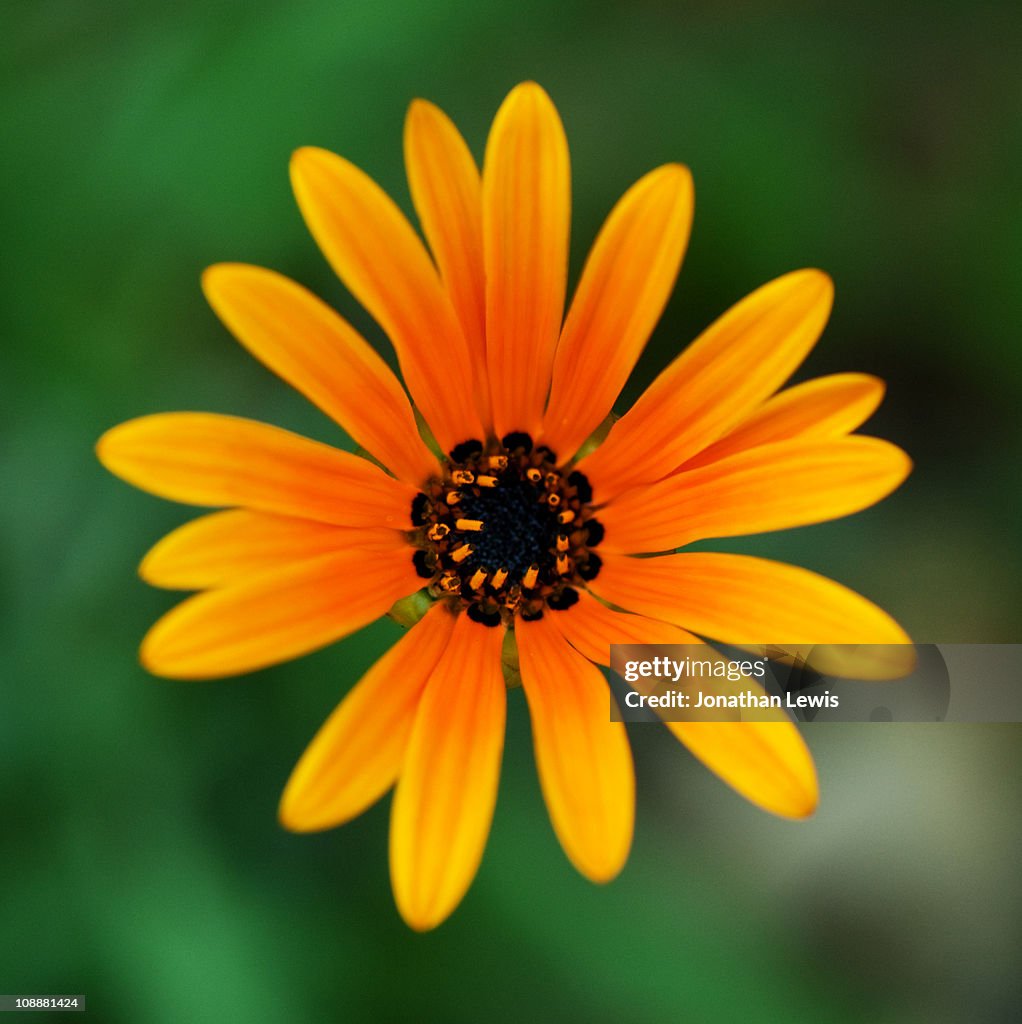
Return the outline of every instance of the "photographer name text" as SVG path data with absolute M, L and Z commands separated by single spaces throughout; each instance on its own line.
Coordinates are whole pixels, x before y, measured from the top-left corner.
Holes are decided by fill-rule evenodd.
M 786 693 L 784 699 L 778 695 L 769 695 L 748 690 L 730 694 L 705 693 L 700 690 L 690 693 L 672 690 L 661 694 L 643 694 L 633 691 L 628 692 L 625 697 L 626 706 L 633 709 L 646 708 L 658 709 L 669 708 L 791 708 L 839 708 L 839 697 L 829 691 L 817 695 Z

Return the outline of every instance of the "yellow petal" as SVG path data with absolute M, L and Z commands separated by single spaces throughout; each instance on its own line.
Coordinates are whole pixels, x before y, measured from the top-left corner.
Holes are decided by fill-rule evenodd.
M 196 679 L 234 675 L 289 660 L 332 643 L 382 616 L 394 602 L 422 586 L 410 558 L 402 554 L 348 550 L 261 573 L 237 583 L 188 598 L 160 619 L 145 636 L 140 653 L 143 665 L 154 674 L 173 678 Z
M 803 360 L 822 332 L 831 308 L 833 289 L 829 278 L 818 270 L 801 270 L 776 279 L 745 298 L 714 323 L 664 371 L 611 430 L 604 444 L 578 464 L 592 484 L 598 500 L 605 501 L 630 486 L 659 480 L 714 441 L 776 391 Z
M 588 593 L 580 591 L 578 603 L 565 610 L 549 616 L 551 621 L 568 642 L 586 658 L 599 664 L 610 666 L 610 644 L 685 644 L 698 642 L 697 638 L 673 625 L 643 616 L 618 612 L 599 602 Z
M 489 426 L 489 381 L 486 369 L 485 312 L 485 279 L 483 257 L 481 179 L 476 163 L 458 129 L 442 110 L 427 101 L 415 100 L 410 106 L 405 123 L 404 148 L 408 180 L 415 209 L 468 343 L 476 391 L 484 406 L 485 422 Z
M 250 352 L 329 415 L 363 447 L 399 477 L 417 485 L 438 472 L 437 463 L 419 436 L 412 408 L 398 380 L 377 353 L 346 321 L 300 285 L 270 270 L 238 264 L 223 264 L 211 267 L 203 274 L 203 286 L 207 299 L 222 321 Z
M 168 499 L 198 506 L 241 506 L 344 526 L 410 529 L 410 508 L 418 489 L 390 477 L 366 460 L 269 425 L 236 417 L 201 413 L 168 413 L 141 417 L 112 428 L 98 441 L 97 454 L 106 468 L 135 486 Z
M 779 709 L 775 721 L 735 722 L 664 722 L 674 735 L 712 771 L 756 805 L 782 816 L 800 818 L 812 813 L 818 799 L 818 786 L 813 762 L 798 731 Z M 584 593 L 577 604 L 562 613 L 550 617 L 553 624 L 583 655 L 601 664 L 610 665 L 610 644 L 665 645 L 686 645 L 702 643 L 697 637 L 669 624 L 641 616 L 614 611 Z M 651 693 L 653 680 L 640 677 L 631 686 L 639 693 Z M 742 679 L 739 689 L 765 692 L 753 679 Z M 713 679 L 714 687 L 738 689 L 740 684 L 729 684 L 726 677 Z M 722 655 L 707 646 L 704 658 L 721 659 Z M 770 713 L 758 710 L 760 716 Z
M 550 398 L 544 418 L 543 439 L 557 454 L 571 456 L 609 413 L 654 328 L 672 291 L 689 237 L 693 205 L 693 186 L 689 169 L 676 164 L 663 166 L 647 174 L 628 190 L 608 217 L 591 251 L 572 302 L 556 352 Z
M 675 624 L 698 635 L 729 644 L 757 647 L 766 644 L 804 651 L 820 644 L 910 644 L 908 636 L 886 612 L 846 587 L 802 568 L 755 557 L 731 554 L 695 552 L 638 559 L 606 551 L 599 576 L 588 585 L 600 597 L 622 608 Z
M 696 468 L 760 445 L 798 438 L 802 440 L 831 440 L 851 433 L 869 418 L 882 401 L 885 389 L 884 382 L 878 378 L 862 373 L 841 373 L 813 379 L 783 390 L 769 399 L 719 440 L 684 463 L 683 469 Z
M 269 569 L 279 568 L 335 551 L 353 549 L 399 553 L 409 545 L 404 533 L 391 529 L 339 527 L 311 520 L 276 515 L 244 509 L 231 509 L 205 515 L 184 524 L 161 539 L 146 555 L 139 568 L 140 576 L 151 585 L 172 589 L 195 590 L 224 586 Z
M 631 754 L 623 723 L 609 720 L 612 697 L 605 679 L 597 668 L 568 644 L 549 619 L 560 613 L 551 611 L 535 622 L 519 621 L 515 628 L 523 686 L 529 706 L 539 776 L 552 824 L 565 853 L 579 872 L 594 882 L 606 882 L 617 875 L 626 861 L 631 843 L 634 821 L 635 783 Z
M 487 352 L 494 423 L 498 437 L 510 431 L 524 431 L 537 436 L 550 382 L 551 368 L 563 314 L 566 283 L 570 211 L 570 180 L 568 147 L 559 115 L 545 92 L 530 81 L 511 90 L 495 117 L 486 147 L 483 176 L 483 232 L 486 279 Z
M 707 767 L 744 797 L 763 809 L 784 817 L 800 819 L 812 814 L 818 803 L 818 781 L 812 758 L 800 733 L 782 708 L 768 707 L 744 712 L 734 709 L 732 720 L 698 720 L 700 712 L 689 712 L 694 720 L 665 722 L 670 731 Z M 727 667 L 721 675 L 704 677 L 697 686 L 706 696 L 726 698 L 749 693 L 762 697 L 766 690 L 750 675 L 732 678 L 733 663 L 724 655 L 693 637 L 685 643 L 700 645 L 699 659 L 724 663 Z M 665 693 L 656 679 L 640 677 L 631 686 L 637 693 L 648 695 Z M 649 658 L 649 651 L 643 648 L 627 648 L 618 654 L 625 659 Z M 687 647 L 674 652 L 679 660 L 691 652 Z M 656 708 L 661 717 L 670 718 L 672 711 Z M 753 717 L 752 721 L 741 721 L 742 714 Z
M 822 442 L 786 441 L 751 449 L 694 470 L 680 472 L 654 484 L 629 490 L 599 512 L 606 534 L 601 551 L 655 552 L 681 547 L 696 540 L 766 532 L 829 520 L 857 512 L 881 500 L 903 482 L 912 465 L 902 450 L 880 439 L 857 436 Z
M 295 831 L 313 831 L 337 826 L 360 814 L 386 792 L 397 779 L 420 700 L 427 681 L 447 647 L 456 620 L 444 604 L 435 604 L 364 676 L 327 719 L 302 756 L 291 775 L 281 799 L 279 814 L 283 826 Z
M 308 227 L 337 274 L 388 335 L 395 348 L 404 378 L 414 400 L 445 452 L 461 441 L 483 436 L 474 390 L 470 351 L 446 291 L 422 243 L 398 207 L 367 175 L 339 156 L 310 146 L 295 152 L 291 165 L 293 189 Z
M 506 698 L 500 658 L 504 629 L 483 626 L 462 615 L 458 618 L 448 647 L 427 685 L 415 720 L 392 805 L 390 844 L 391 877 L 397 906 L 409 926 L 425 931 L 440 924 L 457 906 L 477 872 L 489 831 L 496 799 L 506 713 Z
M 763 809 L 784 817 L 800 819 L 813 814 L 819 799 L 818 780 L 811 755 L 797 728 L 789 721 L 755 722 L 671 722 L 665 723 L 680 741 L 705 765 L 744 797 Z M 748 687 L 744 689 L 758 689 L 754 684 Z

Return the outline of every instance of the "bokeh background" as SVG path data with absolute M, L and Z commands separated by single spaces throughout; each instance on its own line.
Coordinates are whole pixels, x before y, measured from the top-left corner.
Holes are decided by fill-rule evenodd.
M 85 992 L 97 1021 L 447 1020 L 1002 1022 L 1017 1019 L 1020 930 L 1020 726 L 818 725 L 805 728 L 822 776 L 823 806 L 809 824 L 781 823 L 745 804 L 654 726 L 633 727 L 641 799 L 634 852 L 620 880 L 598 889 L 575 875 L 556 845 L 537 787 L 521 693 L 513 694 L 499 808 L 481 874 L 457 914 L 433 935 L 408 932 L 393 909 L 386 869 L 387 801 L 340 831 L 304 838 L 279 830 L 274 807 L 289 770 L 320 721 L 398 631 L 389 621 L 303 661 L 233 681 L 191 685 L 146 677 L 134 653 L 143 631 L 175 598 L 140 584 L 134 569 L 145 548 L 192 513 L 133 491 L 103 472 L 91 453 L 97 435 L 126 417 L 162 410 L 205 409 L 249 415 L 339 442 L 327 421 L 242 352 L 203 304 L 197 276 L 208 263 L 233 258 L 277 267 L 316 289 L 371 337 L 383 341 L 319 257 L 288 192 L 287 157 L 302 143 L 332 147 L 359 163 L 410 209 L 401 161 L 401 124 L 408 100 L 420 94 L 446 107 L 480 156 L 488 123 L 505 91 L 524 77 L 542 81 L 560 108 L 573 149 L 573 268 L 617 196 L 648 168 L 672 159 L 690 164 L 698 187 L 695 231 L 677 291 L 635 377 L 626 402 L 705 324 L 753 287 L 796 266 L 821 265 L 837 279 L 835 316 L 803 375 L 858 368 L 889 380 L 888 401 L 867 429 L 903 443 L 918 463 L 911 481 L 888 502 L 850 520 L 728 545 L 808 565 L 845 581 L 891 609 L 919 640 L 1011 642 L 1019 639 L 1022 326 L 1022 78 L 1018 73 L 1022 23 L 1018 5 L 910 0 L 894 4 L 566 2 L 137 2 L 42 0 L 4 4 L 0 105 L 3 128 L 0 457 L 0 992 Z

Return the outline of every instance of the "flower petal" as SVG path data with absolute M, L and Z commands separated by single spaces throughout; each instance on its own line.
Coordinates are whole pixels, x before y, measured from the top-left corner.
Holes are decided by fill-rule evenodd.
M 254 355 L 336 421 L 360 445 L 401 478 L 417 485 L 438 472 L 438 465 L 419 435 L 412 408 L 397 378 L 364 339 L 344 319 L 297 283 L 268 269 L 240 264 L 221 264 L 208 268 L 203 276 L 203 288 L 209 302 L 228 329 Z
M 242 418 L 204 413 L 167 413 L 142 417 L 113 427 L 99 440 L 96 451 L 105 468 L 137 487 L 171 500 L 202 506 L 241 506 L 344 526 L 410 529 L 410 508 L 418 489 L 392 478 L 364 459 L 275 427 Z
M 900 485 L 911 470 L 911 462 L 900 448 L 879 439 L 856 436 L 821 442 L 787 441 L 755 448 L 690 471 L 680 472 L 651 485 L 629 490 L 600 511 L 599 518 L 607 533 L 600 551 L 652 552 L 678 548 L 697 540 L 759 533 L 829 520 L 857 512 L 876 503 Z
M 599 576 L 588 586 L 605 600 L 638 613 L 671 622 L 703 637 L 756 650 L 770 644 L 804 656 L 814 649 L 822 655 L 814 663 L 823 673 L 828 671 L 821 645 L 865 645 L 868 658 L 876 654 L 871 645 L 911 645 L 907 634 L 885 611 L 846 587 L 803 568 L 745 555 L 695 552 L 648 558 L 635 558 L 606 551 Z M 857 675 L 856 667 L 849 661 L 834 674 Z
M 282 796 L 279 813 L 281 823 L 290 830 L 304 832 L 336 827 L 361 813 L 383 795 L 397 779 L 420 700 L 428 679 L 448 646 L 456 619 L 444 604 L 438 603 L 373 665 L 324 723 L 295 766 Z
M 390 844 L 391 877 L 397 906 L 409 926 L 425 931 L 441 923 L 457 906 L 476 874 L 487 838 L 495 804 L 504 736 L 506 695 L 500 664 L 504 629 L 484 627 L 461 614 L 456 623 L 448 647 L 427 684 L 419 706 L 392 805 Z
M 152 585 L 171 589 L 198 590 L 223 586 L 270 569 L 277 569 L 335 551 L 350 549 L 399 552 L 407 548 L 408 542 L 404 534 L 392 529 L 339 527 L 311 520 L 276 515 L 244 509 L 230 509 L 205 515 L 184 524 L 158 541 L 145 556 L 139 568 L 141 578 Z
M 422 586 L 410 558 L 393 553 L 345 550 L 265 572 L 225 587 L 190 597 L 171 610 L 150 629 L 141 646 L 142 665 L 155 674 L 173 678 L 196 679 L 235 675 L 289 660 L 332 643 L 383 615 L 394 602 Z
M 673 163 L 649 172 L 625 193 L 606 221 L 590 253 L 577 288 L 556 351 L 550 397 L 543 424 L 543 441 L 563 456 L 571 456 L 609 414 L 661 314 L 673 288 L 690 233 L 693 204 L 692 176 L 687 168 Z
M 882 401 L 886 385 L 879 378 L 859 373 L 840 373 L 813 379 L 786 389 L 773 396 L 719 440 L 684 463 L 683 470 L 699 467 L 751 448 L 784 440 L 830 440 L 850 434 L 869 418 Z
M 410 105 L 405 124 L 404 142 L 405 160 L 410 190 L 421 225 L 466 338 L 473 367 L 476 394 L 482 400 L 485 423 L 489 424 L 489 380 L 486 368 L 485 310 L 485 277 L 483 257 L 481 179 L 476 163 L 458 129 L 442 110 L 427 101 L 417 99 Z
M 565 639 L 586 658 L 596 663 L 610 666 L 610 644 L 684 644 L 700 642 L 691 634 L 666 622 L 638 615 L 616 611 L 603 604 L 586 592 L 580 590 L 578 602 L 569 608 L 551 616 L 551 620 Z
M 744 722 L 665 722 L 675 736 L 708 768 L 745 798 L 765 810 L 784 817 L 799 819 L 807 817 L 815 811 L 819 797 L 818 779 L 812 757 L 798 729 L 790 721 L 752 721 Z M 755 691 L 759 686 L 743 683 L 741 688 Z
M 830 279 L 818 270 L 801 270 L 778 278 L 749 295 L 717 320 L 668 367 L 614 426 L 603 444 L 578 464 L 589 479 L 599 500 L 606 501 L 627 487 L 660 479 L 722 435 L 778 389 L 804 359 L 822 331 L 830 311 L 834 291 Z
M 291 167 L 294 192 L 309 229 L 339 277 L 386 332 L 394 346 L 408 389 L 445 452 L 461 441 L 482 437 L 469 348 L 439 277 L 423 245 L 398 207 L 366 174 L 342 158 L 319 148 L 305 147 L 294 153 Z
M 778 709 L 776 721 L 728 722 L 665 721 L 665 726 L 711 770 L 757 806 L 785 817 L 802 818 L 813 812 L 818 800 L 818 784 L 812 760 L 797 728 Z M 700 639 L 674 626 L 641 616 L 614 611 L 585 594 L 578 603 L 563 613 L 549 617 L 555 626 L 583 655 L 600 664 L 610 665 L 610 644 L 699 644 Z M 713 679 L 713 687 L 765 692 L 754 680 L 747 678 L 730 685 L 726 677 Z M 640 676 L 631 686 L 639 693 L 653 693 L 652 681 Z M 722 660 L 723 656 L 707 645 L 705 657 Z M 771 712 L 757 711 L 759 718 Z
M 563 315 L 566 284 L 570 210 L 570 178 L 568 148 L 560 118 L 545 91 L 529 81 L 512 89 L 497 113 L 487 142 L 483 175 L 483 233 L 486 274 L 487 353 L 494 424 L 498 437 L 514 430 L 538 434 L 550 380 L 551 368 Z
M 618 875 L 628 856 L 634 825 L 635 782 L 631 754 L 624 725 L 610 720 L 612 694 L 600 671 L 569 644 L 549 620 L 560 613 L 551 612 L 535 622 L 519 621 L 515 628 L 523 686 L 529 706 L 538 771 L 552 824 L 565 853 L 580 873 L 594 882 L 606 882 Z
M 763 809 L 784 817 L 801 819 L 813 814 L 819 799 L 818 781 L 813 760 L 799 731 L 783 709 L 770 707 L 744 713 L 755 716 L 752 721 L 665 721 L 665 725 L 703 764 L 744 797 Z M 747 693 L 765 697 L 766 690 L 750 675 L 736 679 L 726 672 L 722 675 L 703 679 L 698 687 L 707 695 L 726 698 Z M 640 694 L 650 695 L 658 692 L 655 680 L 640 677 L 632 686 Z M 730 659 L 707 645 L 703 645 L 699 657 L 706 660 L 730 663 Z M 619 652 L 627 659 L 648 657 L 648 651 L 637 647 L 632 651 Z M 743 713 L 737 710 L 733 712 L 738 720 Z M 688 643 L 702 643 L 693 637 Z

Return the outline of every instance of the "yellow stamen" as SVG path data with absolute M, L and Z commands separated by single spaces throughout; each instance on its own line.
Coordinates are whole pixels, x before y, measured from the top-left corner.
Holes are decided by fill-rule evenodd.
M 542 478 L 542 474 L 540 470 L 534 467 L 526 470 L 526 475 L 529 480 L 534 483 L 538 483 Z
M 483 568 L 479 568 L 473 575 L 470 580 L 469 584 L 472 589 L 479 589 L 485 581 L 487 577 L 487 571 Z
M 506 469 L 508 464 L 507 456 L 503 455 L 491 455 L 488 460 L 489 468 L 502 471 Z
M 558 552 L 564 552 L 568 550 L 569 546 L 569 538 L 563 534 L 557 536 L 556 545 Z
M 484 523 L 483 520 L 460 518 L 456 520 L 455 525 L 458 530 L 463 532 L 467 531 L 476 532 L 483 530 Z
M 559 494 L 555 493 L 551 493 L 546 496 L 546 500 L 548 504 L 552 507 L 556 507 L 561 503 L 561 498 Z
M 575 512 L 569 509 L 565 509 L 558 514 L 558 521 L 562 524 L 570 523 L 575 517 Z
M 569 571 L 570 561 L 567 555 L 562 554 L 558 556 L 556 563 L 556 568 L 559 575 L 566 575 Z
M 522 585 L 527 589 L 532 589 L 535 585 L 538 579 L 539 571 L 538 565 L 532 564 L 524 575 L 522 581 Z
M 427 533 L 428 538 L 433 541 L 441 541 L 450 533 L 450 527 L 443 523 L 436 523 L 430 527 Z
M 452 482 L 460 486 L 473 484 L 475 477 L 472 472 L 465 470 L 455 470 L 451 475 Z
M 459 563 L 463 561 L 471 555 L 474 549 L 471 544 L 466 543 L 462 545 L 450 552 L 451 557 L 455 562 Z
M 497 486 L 498 482 L 497 477 L 489 475 L 480 475 L 476 478 L 476 482 L 480 487 L 492 488 Z
M 509 572 L 503 568 L 497 570 L 494 574 L 491 582 L 494 588 L 500 588 L 506 580 Z
M 556 486 L 559 481 L 559 474 L 552 472 L 546 474 L 545 481 L 547 487 L 551 489 Z
M 445 501 L 448 506 L 456 506 L 460 501 L 460 495 L 457 491 L 453 490 L 447 493 L 445 497 Z

